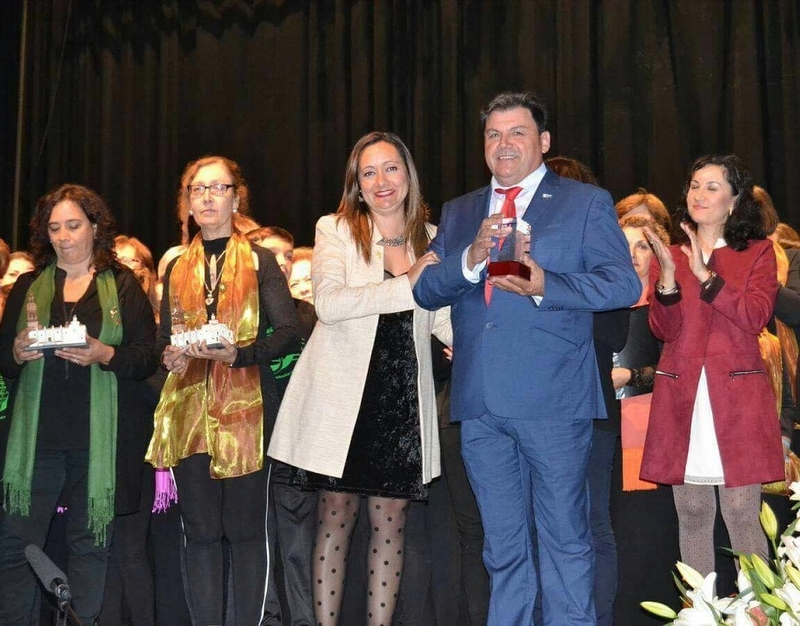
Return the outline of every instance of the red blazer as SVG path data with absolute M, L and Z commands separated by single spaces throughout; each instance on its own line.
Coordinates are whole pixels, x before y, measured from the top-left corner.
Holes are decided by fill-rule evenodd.
M 710 288 L 702 294 L 698 281 L 689 268 L 688 260 L 677 245 L 671 248 L 676 265 L 676 281 L 681 290 L 678 294 L 654 297 L 650 307 L 649 320 L 652 331 L 664 344 L 656 375 L 641 472 L 641 479 L 666 484 L 683 484 L 688 451 L 692 413 L 701 370 L 705 366 L 714 423 L 727 487 L 732 487 L 783 480 L 784 468 L 780 427 L 774 396 L 759 349 L 757 336 L 771 318 L 778 287 L 775 255 L 770 240 L 751 241 L 744 251 L 738 252 L 728 247 L 715 249 L 707 265 L 719 275 Z M 657 262 L 652 262 L 650 276 L 651 290 L 659 279 L 660 268 Z

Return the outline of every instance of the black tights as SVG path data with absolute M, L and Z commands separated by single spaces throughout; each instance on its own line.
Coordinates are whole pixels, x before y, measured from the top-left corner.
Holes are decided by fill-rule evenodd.
M 339 622 L 350 542 L 358 515 L 360 503 L 360 495 L 320 490 L 319 494 L 318 511 L 318 525 L 313 557 L 314 605 L 316 622 L 320 626 L 335 626 Z M 397 599 L 403 565 L 404 532 L 409 500 L 370 496 L 367 501 L 371 529 L 368 556 L 368 591 L 366 623 L 370 626 L 391 625 Z

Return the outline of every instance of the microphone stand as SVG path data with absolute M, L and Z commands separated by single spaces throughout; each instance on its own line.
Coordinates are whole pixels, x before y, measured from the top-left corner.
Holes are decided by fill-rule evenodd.
M 71 604 L 71 591 L 67 583 L 59 579 L 55 579 L 51 590 L 56 599 L 57 611 L 55 626 L 68 626 L 70 623 L 76 626 L 81 626 L 81 622 L 74 610 Z

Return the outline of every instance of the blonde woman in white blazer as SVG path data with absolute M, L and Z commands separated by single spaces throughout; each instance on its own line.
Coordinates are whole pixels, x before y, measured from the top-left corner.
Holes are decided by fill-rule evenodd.
M 313 558 L 314 607 L 317 624 L 338 625 L 349 545 L 362 496 L 367 497 L 371 531 L 368 570 L 367 624 L 391 624 L 402 570 L 404 545 L 403 534 L 409 500 L 426 498 L 426 484 L 440 473 L 439 446 L 431 361 L 431 333 L 451 344 L 448 311 L 433 314 L 416 306 L 411 290 L 423 268 L 439 261 L 435 254 L 426 252 L 434 228 L 425 222 L 427 211 L 421 197 L 417 175 L 409 150 L 395 134 L 373 132 L 358 140 L 348 160 L 343 196 L 337 213 L 318 220 L 312 266 L 312 279 L 318 323 L 296 366 L 278 415 L 268 455 L 302 469 L 298 475 L 301 486 L 319 489 L 318 529 Z

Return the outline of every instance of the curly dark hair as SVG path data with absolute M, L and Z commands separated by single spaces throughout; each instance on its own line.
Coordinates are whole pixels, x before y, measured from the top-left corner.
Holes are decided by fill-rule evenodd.
M 114 238 L 116 234 L 116 222 L 109 208 L 99 194 L 87 187 L 76 184 L 64 184 L 40 197 L 29 224 L 31 234 L 30 241 L 30 248 L 37 272 L 49 265 L 57 256 L 51 244 L 48 229 L 48 224 L 53 208 L 62 201 L 72 201 L 83 211 L 90 223 L 96 227 L 93 248 L 93 263 L 98 273 L 112 267 L 120 267 L 116 260 Z
M 716 165 L 722 168 L 727 182 L 731 185 L 733 193 L 736 197 L 731 215 L 725 222 L 723 235 L 728 246 L 737 251 L 746 249 L 750 240 L 766 239 L 760 206 L 753 194 L 753 178 L 737 155 L 705 155 L 696 159 L 689 169 L 683 189 L 683 195 L 674 215 L 674 225 L 686 222 L 696 228 L 696 224 L 689 214 L 686 200 L 693 175 L 699 170 L 710 165 Z M 680 244 L 688 242 L 688 237 L 677 225 L 672 235 L 673 243 Z

